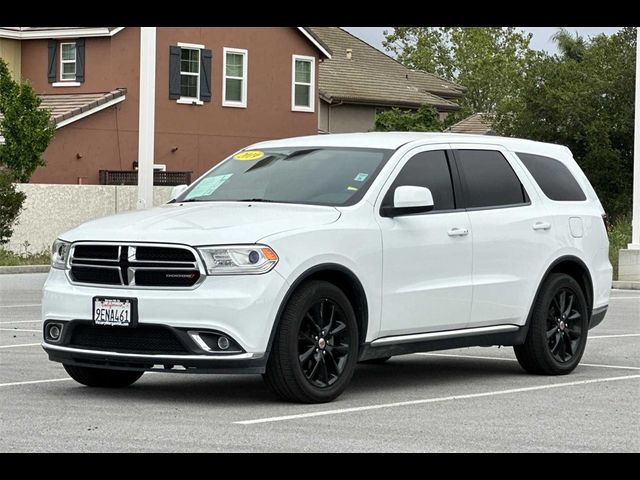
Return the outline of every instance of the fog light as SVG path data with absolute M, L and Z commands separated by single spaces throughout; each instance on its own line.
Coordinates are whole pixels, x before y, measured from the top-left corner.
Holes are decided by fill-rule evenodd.
M 219 337 L 217 343 L 218 347 L 222 350 L 226 350 L 229 348 L 230 344 L 230 342 L 228 338 L 224 336 L 220 336 L 222 337 Z
M 55 341 L 56 341 L 60 340 L 62 328 L 62 326 L 58 324 L 50 324 L 47 329 L 47 336 L 50 340 Z

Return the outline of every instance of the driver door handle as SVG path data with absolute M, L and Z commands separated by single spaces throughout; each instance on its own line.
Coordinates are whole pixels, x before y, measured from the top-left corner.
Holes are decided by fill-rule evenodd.
M 456 227 L 451 229 L 447 232 L 450 237 L 459 237 L 466 236 L 469 234 L 469 230 L 465 228 L 460 228 Z
M 551 228 L 551 224 L 548 222 L 544 222 L 540 221 L 535 223 L 532 228 L 537 231 L 538 230 L 548 230 Z

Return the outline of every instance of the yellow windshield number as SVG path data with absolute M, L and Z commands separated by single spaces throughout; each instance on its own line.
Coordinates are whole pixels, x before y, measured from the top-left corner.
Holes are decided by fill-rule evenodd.
M 260 151 L 245 151 L 237 154 L 232 157 L 236 160 L 245 161 L 252 161 L 257 160 L 265 156 L 264 152 Z

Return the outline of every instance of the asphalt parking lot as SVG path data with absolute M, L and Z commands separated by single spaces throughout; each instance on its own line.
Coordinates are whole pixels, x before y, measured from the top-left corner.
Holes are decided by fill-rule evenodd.
M 334 403 L 322 405 L 283 404 L 270 395 L 259 376 L 224 376 L 147 374 L 130 389 L 100 390 L 81 386 L 69 379 L 60 364 L 50 362 L 40 347 L 40 290 L 46 274 L 0 275 L 0 452 L 43 451 L 114 451 L 131 452 L 154 451 L 222 451 L 365 452 L 388 451 L 429 452 L 452 451 L 547 451 L 551 452 L 640 451 L 640 291 L 614 291 L 605 323 L 591 331 L 585 356 L 573 375 L 561 377 L 530 376 L 520 369 L 511 348 L 475 348 L 398 357 L 381 366 L 359 366 L 349 389 Z

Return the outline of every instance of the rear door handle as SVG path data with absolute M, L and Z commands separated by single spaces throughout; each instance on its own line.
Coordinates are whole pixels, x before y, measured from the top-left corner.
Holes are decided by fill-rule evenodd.
M 469 234 L 469 230 L 465 228 L 459 228 L 455 227 L 457 228 L 453 228 L 448 231 L 448 235 L 451 237 L 458 237 L 465 236 Z
M 548 222 L 537 222 L 532 226 L 533 230 L 548 230 L 551 228 L 551 224 Z

